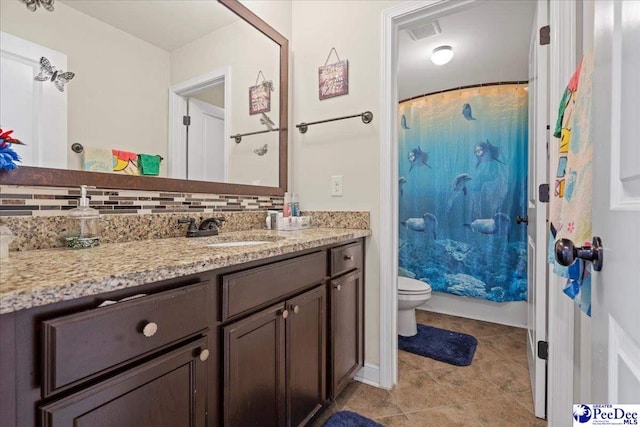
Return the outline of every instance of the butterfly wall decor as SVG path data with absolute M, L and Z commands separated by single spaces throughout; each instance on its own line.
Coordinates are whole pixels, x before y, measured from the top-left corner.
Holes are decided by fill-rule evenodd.
M 47 58 L 41 56 L 40 63 L 40 73 L 34 77 L 34 80 L 40 81 L 44 81 L 49 80 L 53 82 L 55 86 L 60 92 L 64 92 L 64 85 L 74 78 L 75 73 L 71 72 L 66 72 L 56 69 L 50 62 Z
M 53 5 L 55 0 L 21 0 L 22 2 L 26 4 L 26 6 L 30 11 L 34 12 L 36 11 L 38 7 L 42 7 L 47 10 L 49 11 L 53 11 L 54 10 L 54 6 Z
M 264 144 L 261 148 L 258 148 L 253 150 L 255 154 L 256 154 L 259 156 L 263 156 L 267 153 L 268 149 L 268 144 Z

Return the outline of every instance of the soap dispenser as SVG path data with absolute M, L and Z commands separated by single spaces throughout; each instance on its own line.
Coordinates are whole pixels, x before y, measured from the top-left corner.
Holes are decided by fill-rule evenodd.
M 99 224 L 100 216 L 98 211 L 89 207 L 89 200 L 87 196 L 87 188 L 96 188 L 91 186 L 81 185 L 81 195 L 78 207 L 68 211 L 68 233 L 65 239 L 67 247 L 78 249 L 94 247 L 99 245 Z

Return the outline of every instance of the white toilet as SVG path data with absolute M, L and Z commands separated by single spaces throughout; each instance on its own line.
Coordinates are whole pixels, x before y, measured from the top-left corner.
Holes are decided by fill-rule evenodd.
M 415 313 L 415 309 L 431 298 L 431 286 L 425 282 L 406 277 L 398 276 L 398 334 L 402 336 L 413 336 L 417 334 L 417 326 Z

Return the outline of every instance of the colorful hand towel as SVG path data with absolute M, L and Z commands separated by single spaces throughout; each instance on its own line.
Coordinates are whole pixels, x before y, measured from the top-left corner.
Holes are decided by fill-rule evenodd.
M 150 175 L 155 176 L 159 175 L 160 163 L 162 159 L 159 155 L 138 154 L 138 166 L 142 175 Z
M 584 57 L 568 86 L 560 108 L 559 127 L 553 135 L 561 135 L 558 143 L 556 176 L 551 200 L 550 213 L 551 228 L 549 261 L 554 265 L 554 273 L 568 279 L 563 292 L 573 299 L 586 314 L 590 316 L 591 263 L 579 259 L 571 267 L 563 267 L 556 262 L 552 243 L 563 238 L 570 239 L 578 246 L 590 245 L 592 235 L 591 222 L 592 166 L 593 149 L 590 122 L 593 63 L 593 55 L 589 52 Z
M 93 172 L 113 172 L 113 163 L 111 150 L 103 148 L 91 147 L 85 146 L 83 152 L 83 170 Z
M 124 174 L 133 175 L 140 175 L 140 173 L 137 162 L 138 157 L 137 153 L 122 150 L 112 149 L 113 167 L 113 172 Z

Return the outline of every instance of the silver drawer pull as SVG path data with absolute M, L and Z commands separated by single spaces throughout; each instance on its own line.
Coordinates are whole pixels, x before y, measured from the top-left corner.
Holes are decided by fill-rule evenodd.
M 336 284 L 335 286 L 334 284 L 334 287 L 338 292 L 341 291 L 342 287 L 340 284 Z
M 300 310 L 298 305 L 295 305 L 293 308 L 293 310 L 294 314 L 298 314 Z
M 154 322 L 149 322 L 143 327 L 142 332 L 145 337 L 151 337 L 155 335 L 158 329 L 158 325 Z
M 285 319 L 287 318 L 289 314 L 288 310 L 285 309 L 282 313 L 282 317 Z
M 204 362 L 205 361 L 209 358 L 210 353 L 208 349 L 204 349 L 200 352 L 199 357 L 199 359 Z
M 345 255 L 344 258 L 345 261 L 349 261 L 353 260 L 353 255 Z

